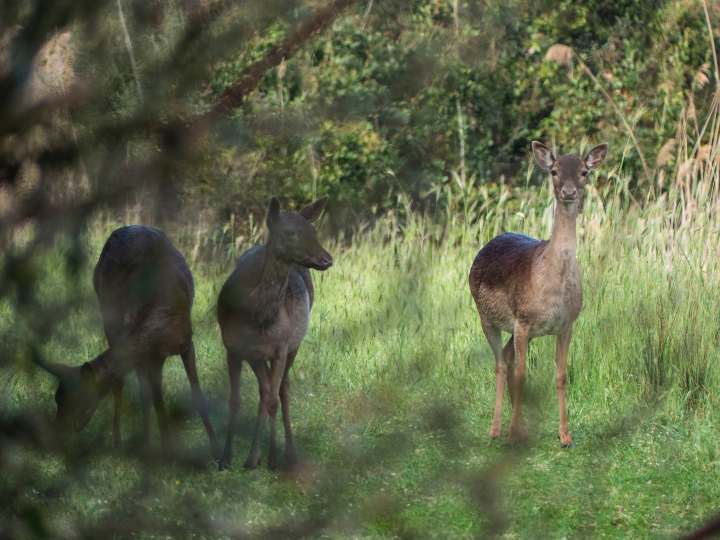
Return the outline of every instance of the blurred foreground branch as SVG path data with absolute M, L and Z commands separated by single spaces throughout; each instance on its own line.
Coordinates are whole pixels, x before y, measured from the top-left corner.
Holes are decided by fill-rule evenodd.
M 301 47 L 308 41 L 330 26 L 344 9 L 359 2 L 359 0 L 332 0 L 329 5 L 315 12 L 313 16 L 293 30 L 283 42 L 269 50 L 263 57 L 248 68 L 242 78 L 223 92 L 219 100 L 210 113 L 211 117 L 223 114 L 228 114 L 234 109 L 241 105 L 246 96 L 256 88 L 265 73 L 291 57 Z

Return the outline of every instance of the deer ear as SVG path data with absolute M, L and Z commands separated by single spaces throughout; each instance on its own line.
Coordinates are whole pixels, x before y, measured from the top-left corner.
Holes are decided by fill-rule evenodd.
M 317 200 L 309 205 L 302 208 L 299 212 L 303 217 L 309 221 L 314 221 L 319 218 L 325 208 L 328 198 L 324 197 Z
M 608 146 L 605 142 L 593 148 L 586 156 L 584 160 L 586 165 L 588 169 L 593 169 L 597 167 L 606 157 L 608 152 Z
M 273 197 L 270 202 L 268 208 L 266 222 L 269 228 L 274 224 L 278 217 L 280 212 L 280 205 L 278 199 L 275 197 Z
M 532 149 L 535 161 L 537 164 L 544 172 L 549 172 L 556 160 L 555 156 L 547 146 L 538 141 L 532 141 Z

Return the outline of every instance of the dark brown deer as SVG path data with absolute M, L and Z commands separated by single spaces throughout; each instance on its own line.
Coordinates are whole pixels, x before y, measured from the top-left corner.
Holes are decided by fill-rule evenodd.
M 215 436 L 207 414 L 206 402 L 199 385 L 192 334 L 191 311 L 194 295 L 194 285 L 192 275 L 185 260 L 161 230 L 144 226 L 128 226 L 115 230 L 106 241 L 94 270 L 93 283 L 100 305 L 108 349 L 94 359 L 76 367 L 42 362 L 42 366 L 60 381 L 55 395 L 58 423 L 64 432 L 81 431 L 90 420 L 102 398 L 112 391 L 114 398 L 113 443 L 116 448 L 120 443 L 120 412 L 124 376 L 133 369 L 137 373 L 144 416 L 144 439 L 147 446 L 150 434 L 150 399 L 154 405 L 164 448 L 168 443 L 168 423 L 162 395 L 162 369 L 167 356 L 180 354 L 191 387 L 194 404 L 200 414 L 212 447 L 213 456 L 217 456 Z
M 565 155 L 557 159 L 548 147 L 534 140 L 532 148 L 536 163 L 552 176 L 555 200 L 554 222 L 550 241 L 540 241 L 520 234 L 506 233 L 494 238 L 479 251 L 470 270 L 469 286 L 480 316 L 482 328 L 494 354 L 496 363 L 496 389 L 494 413 L 490 431 L 491 438 L 500 437 L 503 392 L 506 378 L 512 403 L 512 414 L 509 433 L 510 442 L 520 442 L 528 436 L 521 417 L 522 397 L 528 342 L 535 336 L 556 335 L 556 381 L 559 405 L 559 435 L 562 446 L 570 446 L 573 441 L 568 430 L 565 394 L 566 388 L 566 365 L 572 327 L 582 308 L 581 276 L 576 257 L 576 218 L 582 207 L 587 174 L 605 159 L 608 147 L 605 143 L 595 147 L 583 158 L 575 155 Z M 501 330 L 513 334 L 503 349 Z
M 332 265 L 332 256 L 320 245 L 311 222 L 318 219 L 324 208 L 327 199 L 321 199 L 297 212 L 281 212 L 278 200 L 273 198 L 270 203 L 267 216 L 268 242 L 249 249 L 240 256 L 235 269 L 223 286 L 218 299 L 218 318 L 227 355 L 230 387 L 228 432 L 220 469 L 228 468 L 232 460 L 232 445 L 239 402 L 239 379 L 242 361 L 247 361 L 257 377 L 260 396 L 259 407 L 252 446 L 245 464 L 248 469 L 256 468 L 260 459 L 260 442 L 265 424 L 270 420 L 268 466 L 273 469 L 277 466 L 276 445 L 276 415 L 278 406 L 281 402 L 285 435 L 286 467 L 293 468 L 298 462 L 292 433 L 289 414 L 289 385 L 288 374 L 308 327 L 310 314 L 314 299 L 314 288 L 308 268 L 324 271 Z

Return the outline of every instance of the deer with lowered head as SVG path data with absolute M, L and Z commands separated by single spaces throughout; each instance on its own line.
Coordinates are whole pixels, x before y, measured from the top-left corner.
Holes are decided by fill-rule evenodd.
M 552 176 L 555 203 L 553 227 L 550 240 L 540 240 L 513 233 L 505 233 L 494 238 L 479 251 L 469 272 L 469 287 L 481 319 L 481 326 L 495 357 L 496 369 L 496 386 L 494 412 L 489 436 L 496 439 L 501 433 L 501 418 L 504 387 L 507 380 L 512 407 L 509 437 L 511 443 L 526 440 L 527 432 L 522 419 L 522 396 L 529 340 L 537 336 L 556 335 L 556 383 L 559 406 L 559 438 L 563 447 L 568 447 L 573 443 L 568 428 L 566 401 L 566 366 L 573 324 L 582 309 L 581 273 L 576 256 L 576 219 L 582 207 L 588 174 L 605 159 L 608 149 L 607 143 L 596 146 L 583 158 L 576 155 L 564 155 L 559 158 L 544 144 L 533 140 L 532 149 L 537 166 Z M 501 331 L 508 331 L 512 335 L 503 349 Z
M 136 225 L 116 229 L 106 241 L 94 270 L 93 283 L 100 305 L 108 349 L 79 367 L 41 361 L 40 365 L 57 378 L 59 384 L 55 395 L 58 425 L 63 432 L 81 431 L 90 420 L 103 397 L 112 392 L 114 399 L 113 446 L 118 447 L 120 443 L 120 415 L 124 376 L 132 369 L 136 372 L 140 385 L 140 394 L 144 416 L 144 441 L 148 445 L 150 430 L 150 400 L 155 408 L 163 446 L 168 446 L 168 423 L 162 395 L 162 369 L 167 356 L 180 355 L 190 384 L 194 403 L 200 414 L 215 457 L 216 447 L 214 432 L 208 417 L 205 399 L 199 385 L 190 314 L 194 295 L 194 285 L 192 275 L 185 260 L 162 231 L 156 228 Z
M 230 389 L 228 430 L 224 452 L 219 464 L 221 470 L 229 467 L 232 460 L 232 447 L 239 401 L 239 378 L 243 360 L 249 364 L 257 379 L 260 397 L 259 406 L 252 445 L 244 467 L 250 469 L 256 468 L 260 460 L 260 442 L 265 426 L 269 422 L 268 466 L 272 469 L 277 466 L 276 431 L 276 415 L 279 403 L 282 407 L 285 442 L 286 466 L 291 469 L 298 464 L 289 415 L 289 371 L 308 328 L 311 309 L 314 301 L 314 290 L 309 268 L 324 271 L 333 264 L 332 256 L 319 244 L 312 222 L 320 217 L 327 199 L 320 199 L 296 212 L 281 212 L 278 200 L 273 198 L 269 205 L 266 221 L 269 235 L 266 244 L 252 247 L 240 256 L 233 271 L 220 292 L 217 308 L 218 319 L 227 355 Z

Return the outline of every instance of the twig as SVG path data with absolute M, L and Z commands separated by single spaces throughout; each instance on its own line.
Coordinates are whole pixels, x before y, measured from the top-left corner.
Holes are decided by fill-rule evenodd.
M 138 71 L 133 49 L 131 38 L 127 27 L 122 5 L 122 0 L 117 0 L 117 8 L 126 46 L 131 64 L 131 68 L 136 85 L 137 90 L 140 101 L 144 101 L 143 93 L 141 85 Z
M 365 29 L 367 22 L 373 6 L 374 0 L 369 0 L 365 11 L 363 16 L 361 25 L 361 29 Z
M 460 95 L 458 94 L 456 101 L 457 120 L 459 141 L 460 176 L 463 186 L 463 190 L 465 190 L 466 173 L 465 154 L 465 129 L 464 120 Z M 460 24 L 459 4 L 459 0 L 454 0 L 453 6 L 454 12 L 455 35 L 456 39 L 456 48 L 459 44 Z
M 714 64 L 715 69 L 714 73 L 716 85 L 716 89 L 720 89 L 720 80 L 719 67 L 718 60 L 713 31 L 708 9 L 707 0 L 703 0 L 703 7 L 711 45 L 711 49 L 713 54 Z
M 280 44 L 274 47 L 262 58 L 249 67 L 242 78 L 235 84 L 225 90 L 216 104 L 207 115 L 199 121 L 210 120 L 217 116 L 227 114 L 242 104 L 246 96 L 252 92 L 257 87 L 265 73 L 270 69 L 277 66 L 284 60 L 290 59 L 299 48 L 318 33 L 331 25 L 341 12 L 360 0 L 334 0 L 327 6 L 319 10 L 309 20 L 302 24 L 295 30 Z
M 460 26 L 459 9 L 459 0 L 454 0 L 453 3 L 453 16 L 456 35 L 456 37 L 459 33 Z
M 623 124 L 639 156 L 646 180 L 651 183 L 651 176 L 644 155 L 636 138 L 633 130 L 627 121 L 624 115 L 617 105 L 612 97 L 605 89 L 597 78 L 578 54 L 577 56 L 581 69 L 589 76 L 605 97 Z
M 456 101 L 457 117 L 459 136 L 460 177 L 463 185 L 463 189 L 465 189 L 466 172 L 465 155 L 465 132 L 464 119 L 459 95 Z

